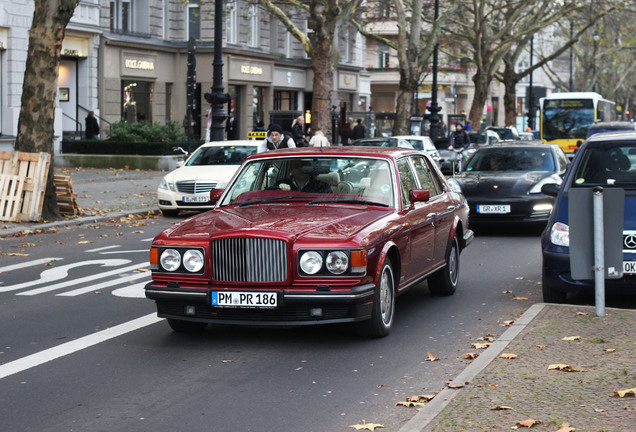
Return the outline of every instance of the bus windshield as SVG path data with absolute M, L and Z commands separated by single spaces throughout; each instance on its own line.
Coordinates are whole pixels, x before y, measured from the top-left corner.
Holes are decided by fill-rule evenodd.
M 592 100 L 576 99 L 563 99 L 561 100 L 546 100 L 543 112 L 543 139 L 549 141 L 559 139 L 575 138 L 586 139 L 588 127 L 595 122 L 595 111 Z

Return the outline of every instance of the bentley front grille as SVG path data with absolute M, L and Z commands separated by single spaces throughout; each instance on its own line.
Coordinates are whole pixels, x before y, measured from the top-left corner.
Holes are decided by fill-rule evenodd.
M 231 238 L 212 241 L 213 278 L 218 281 L 237 282 L 284 282 L 287 278 L 287 250 L 285 241 L 261 238 Z
M 176 182 L 176 185 L 178 192 L 185 193 L 193 194 L 208 193 L 216 186 L 216 182 L 204 181 L 182 181 Z

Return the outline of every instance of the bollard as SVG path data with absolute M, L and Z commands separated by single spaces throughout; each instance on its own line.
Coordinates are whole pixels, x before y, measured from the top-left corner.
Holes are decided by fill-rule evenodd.
M 595 287 L 595 295 L 596 315 L 600 317 L 605 316 L 605 266 L 604 257 L 605 253 L 604 246 L 603 194 L 603 188 L 598 186 L 593 189 L 593 220 L 594 242 L 594 265 Z

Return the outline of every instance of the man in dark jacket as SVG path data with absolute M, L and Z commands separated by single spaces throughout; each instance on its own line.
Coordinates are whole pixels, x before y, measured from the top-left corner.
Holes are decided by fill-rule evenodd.
M 284 134 L 280 125 L 278 124 L 271 124 L 269 127 L 268 134 L 267 138 L 258 146 L 257 153 L 266 152 L 264 151 L 286 148 L 295 148 L 296 146 L 295 142 L 292 137 L 288 136 Z
M 357 119 L 357 125 L 353 128 L 352 133 L 352 139 L 354 140 L 358 139 L 365 138 L 366 129 L 363 123 L 361 118 Z
M 462 123 L 456 123 L 456 130 L 451 134 L 450 139 L 450 144 L 449 149 L 456 149 L 458 150 L 466 148 L 470 146 L 470 139 L 469 135 L 463 128 Z
M 100 133 L 100 129 L 97 120 L 94 115 L 94 111 L 90 111 L 85 119 L 86 123 L 86 139 L 97 139 Z

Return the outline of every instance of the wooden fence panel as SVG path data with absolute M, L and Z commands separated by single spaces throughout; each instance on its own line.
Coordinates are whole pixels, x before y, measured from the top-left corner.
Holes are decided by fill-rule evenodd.
M 6 215 L 0 215 L 0 220 L 35 221 L 39 221 L 41 218 L 48 173 L 50 162 L 50 156 L 48 153 L 0 152 L 0 174 L 12 176 L 17 176 L 22 182 L 22 188 L 19 198 L 19 208 L 17 216 L 13 219 L 5 219 Z M 2 192 L 0 199 L 9 201 L 11 197 Z

